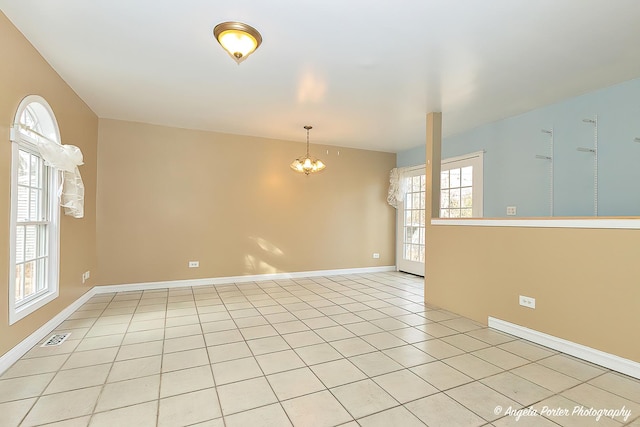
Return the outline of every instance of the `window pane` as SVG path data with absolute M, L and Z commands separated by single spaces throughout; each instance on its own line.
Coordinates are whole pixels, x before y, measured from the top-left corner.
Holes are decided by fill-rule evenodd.
M 426 190 L 426 177 L 425 175 L 421 175 L 420 178 L 420 190 L 421 192 L 425 192 Z
M 413 209 L 417 209 L 421 206 L 420 197 L 420 193 L 418 192 L 412 194 L 412 205 Z
M 441 209 L 440 214 L 440 218 L 448 218 L 449 216 L 449 209 Z
M 412 212 L 411 225 L 416 226 L 420 225 L 420 214 L 418 210 L 413 210 Z
M 419 243 L 422 245 L 426 244 L 425 243 L 425 232 L 424 228 L 420 228 L 420 236 Z
M 464 208 L 466 209 L 461 209 L 461 217 L 466 218 L 471 218 L 472 216 L 472 209 L 470 208 Z
M 461 186 L 472 186 L 473 176 L 473 168 L 472 166 L 469 166 L 462 168 L 462 171 Z
M 411 193 L 405 193 L 404 202 L 404 206 L 405 210 L 408 210 L 413 208 L 412 202 L 412 198 Z
M 420 190 L 420 176 L 415 176 L 413 177 L 412 178 L 412 191 L 415 192 L 419 192 Z
M 41 159 L 37 156 L 31 154 L 30 177 L 30 186 L 39 188 L 41 187 L 40 180 Z
M 30 154 L 24 151 L 19 150 L 18 161 L 18 184 L 23 185 L 29 185 L 29 174 Z
M 411 247 L 409 244 L 405 244 L 404 247 L 404 259 L 409 260 L 410 260 L 411 254 Z
M 35 261 L 32 261 L 24 264 L 24 297 L 28 297 L 36 292 L 37 280 L 36 268 Z
M 442 190 L 441 193 L 441 208 L 448 208 L 450 204 L 449 195 L 449 190 Z
M 24 227 L 26 231 L 25 242 L 25 260 L 33 260 L 36 256 L 37 232 L 37 226 L 33 225 Z
M 449 188 L 449 172 L 448 170 L 446 171 L 441 172 L 441 189 L 444 189 Z
M 450 172 L 450 186 L 451 188 L 460 187 L 460 170 L 461 169 L 457 168 L 455 169 L 451 169 Z
M 450 212 L 450 217 L 453 218 L 459 218 L 460 216 L 460 210 L 458 209 L 451 209 Z
M 25 235 L 24 237 L 25 231 L 25 226 L 16 226 L 16 263 L 20 263 L 24 261 Z
M 30 220 L 39 221 L 44 219 L 41 214 L 41 192 L 36 189 L 32 189 L 31 191 L 29 203 L 29 210 Z
M 460 206 L 460 189 L 458 188 L 456 189 L 451 189 L 450 192 L 450 207 L 453 208 L 459 208 Z
M 461 195 L 462 207 L 469 208 L 471 208 L 473 199 L 472 198 L 472 188 L 462 188 L 461 191 Z
M 18 190 L 17 199 L 18 197 L 17 206 L 17 221 L 29 221 L 29 189 L 26 187 L 18 186 Z
M 24 293 L 23 291 L 24 287 L 24 277 L 23 279 L 24 265 L 22 264 L 17 264 L 15 271 L 16 276 L 15 287 L 15 295 L 16 301 L 22 300 Z

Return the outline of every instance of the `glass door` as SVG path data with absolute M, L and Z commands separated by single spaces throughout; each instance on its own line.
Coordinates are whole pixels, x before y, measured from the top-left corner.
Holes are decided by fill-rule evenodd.
M 398 205 L 397 218 L 397 240 L 396 244 L 397 252 L 396 257 L 398 270 L 407 272 L 421 276 L 425 276 L 425 210 L 426 182 L 425 167 L 421 166 L 410 170 L 405 173 L 404 200 Z

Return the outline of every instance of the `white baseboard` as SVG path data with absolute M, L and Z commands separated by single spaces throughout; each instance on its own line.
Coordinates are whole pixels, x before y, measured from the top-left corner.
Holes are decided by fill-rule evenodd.
M 491 317 L 488 317 L 488 326 L 495 329 L 559 351 L 633 377 L 640 379 L 640 363 L 592 348 L 534 330 L 515 324 Z
M 325 270 L 308 271 L 285 273 L 261 274 L 254 275 L 232 276 L 213 278 L 183 280 L 150 282 L 127 284 L 96 286 L 94 288 L 97 294 L 116 292 L 158 289 L 225 284 L 236 283 L 243 283 L 256 281 L 279 280 L 298 278 L 341 275 L 374 273 L 396 271 L 396 266 L 383 266 L 381 267 L 371 267 Z
M 384 266 L 380 267 L 372 267 L 326 270 L 287 273 L 265 274 L 242 276 L 235 276 L 215 278 L 156 282 L 100 286 L 95 286 L 22 341 L 0 357 L 0 375 L 49 334 L 60 324 L 94 295 L 115 292 L 198 286 L 272 280 L 279 280 L 297 278 L 354 274 L 362 274 L 395 271 L 396 266 Z
M 91 288 L 79 298 L 34 332 L 3 355 L 0 358 L 0 375 L 3 373 L 16 362 L 33 347 L 50 334 L 52 331 L 95 294 L 94 288 Z

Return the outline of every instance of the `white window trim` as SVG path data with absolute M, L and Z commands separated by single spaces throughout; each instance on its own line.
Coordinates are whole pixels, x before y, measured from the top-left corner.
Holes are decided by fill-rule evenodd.
M 16 235 L 17 223 L 17 211 L 16 207 L 18 202 L 17 179 L 20 146 L 35 148 L 35 143 L 18 130 L 21 114 L 28 105 L 34 102 L 41 104 L 51 116 L 56 135 L 56 140 L 60 142 L 60 134 L 56 118 L 50 106 L 42 97 L 35 95 L 29 95 L 23 99 L 18 108 L 10 136 L 12 147 L 11 184 L 10 254 L 9 273 L 9 325 L 13 324 L 50 302 L 57 298 L 59 294 L 59 255 L 60 209 L 57 200 L 59 181 L 58 172 L 51 167 L 49 169 L 49 192 L 48 209 L 50 209 L 49 256 L 48 267 L 48 287 L 41 295 L 17 307 L 15 300 Z
M 484 160 L 483 162 L 484 151 L 479 151 L 459 156 L 449 158 L 441 160 L 441 169 L 442 171 L 442 166 L 459 162 L 464 164 L 473 166 L 473 190 L 474 194 L 473 205 L 473 218 L 482 218 L 484 214 L 483 207 L 483 180 L 483 172 Z M 441 205 L 440 197 L 441 199 L 440 190 L 438 191 L 439 205 Z M 443 218 L 443 220 L 448 220 L 451 218 Z M 438 210 L 438 215 L 441 213 Z

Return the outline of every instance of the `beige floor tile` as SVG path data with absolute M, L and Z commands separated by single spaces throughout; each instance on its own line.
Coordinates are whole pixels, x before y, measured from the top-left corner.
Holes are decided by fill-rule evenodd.
M 292 348 L 302 347 L 317 344 L 325 342 L 316 332 L 308 330 L 310 331 L 303 331 L 285 334 L 283 337 Z
M 331 391 L 340 402 L 349 412 L 355 418 L 360 418 L 398 405 L 398 402 L 373 381 L 369 379 L 357 382 L 348 384 L 334 388 Z
M 625 408 L 631 411 L 632 416 L 640 415 L 640 404 L 604 390 L 589 384 L 584 383 L 561 393 L 561 396 L 583 405 L 587 408 L 604 409 L 614 409 Z M 614 418 L 619 422 L 625 422 L 622 415 Z
M 579 403 L 572 401 L 559 395 L 556 395 L 533 406 L 542 416 L 564 427 L 582 427 L 586 426 L 603 427 L 619 427 L 623 424 L 606 417 L 602 417 L 597 421 L 592 417 L 585 417 L 578 414 L 574 414 L 574 409 L 582 407 Z
M 133 318 L 133 314 L 122 314 L 124 315 L 107 316 L 103 316 L 97 319 L 94 324 L 96 326 L 100 326 L 116 324 L 128 324 Z
M 85 336 L 88 337 L 93 337 L 109 335 L 116 334 L 122 334 L 127 332 L 128 324 L 114 324 L 116 325 L 93 326 L 89 330 Z
M 327 343 L 323 343 L 304 347 L 296 348 L 295 351 L 303 360 L 308 365 L 312 365 L 339 359 L 343 356 L 335 350 L 332 346 Z
M 202 327 L 198 324 L 191 324 L 189 325 L 178 326 L 167 328 L 165 330 L 165 338 L 168 339 L 202 334 Z
M 331 345 L 340 352 L 343 356 L 348 357 L 356 356 L 362 354 L 368 353 L 376 351 L 376 348 L 359 337 L 342 340 L 332 342 Z
M 380 327 L 384 331 L 391 331 L 399 329 L 406 328 L 406 324 L 400 321 L 390 317 L 389 317 L 369 321 L 376 326 Z
M 412 427 L 424 427 L 424 424 L 414 415 L 402 406 L 400 406 L 390 409 L 359 419 L 356 425 L 363 427 L 389 427 L 393 426 Z
M 72 369 L 66 370 L 58 371 L 53 379 L 44 392 L 44 394 L 49 394 L 95 386 L 104 384 L 111 368 L 111 364 L 98 365 Z
M 6 379 L 0 380 L 0 403 L 5 402 L 39 396 L 47 386 L 56 373 L 51 372 L 51 373 L 40 374 L 31 376 Z
M 257 377 L 263 376 L 263 373 L 254 357 L 246 357 L 248 358 L 237 359 L 211 364 L 216 385 L 221 385 Z
M 286 322 L 274 324 L 273 326 L 279 334 L 288 334 L 297 332 L 308 331 L 309 327 L 306 324 L 299 320 L 295 320 Z
M 605 369 L 585 361 L 583 361 L 565 354 L 557 354 L 539 361 L 538 363 L 565 374 L 584 381 L 590 380 L 604 373 Z
M 536 361 L 551 356 L 556 353 L 556 352 L 547 348 L 519 339 L 502 344 L 501 343 L 498 347 L 505 350 L 532 361 Z
M 328 342 L 333 341 L 345 339 L 355 337 L 355 335 L 343 326 L 337 325 L 339 326 L 327 327 L 329 328 L 316 329 L 315 332 L 317 334 L 324 340 Z
M 136 332 L 129 332 L 125 335 L 121 345 L 126 345 L 139 343 L 146 342 L 162 340 L 164 339 L 164 329 L 157 329 L 153 330 Z
M 415 328 L 424 332 L 433 337 L 437 338 L 441 338 L 457 334 L 459 334 L 459 332 L 453 329 L 447 327 L 438 323 L 430 323 L 427 324 L 415 326 Z
M 4 403 L 0 403 L 0 425 L 4 427 L 17 427 L 21 425 L 21 421 L 36 401 L 36 398 L 29 398 L 31 399 L 18 400 Z
M 82 340 L 80 337 L 75 337 L 72 333 L 63 344 L 51 347 L 41 347 L 42 343 L 50 338 L 50 335 L 48 336 L 36 346 L 30 350 L 21 358 L 22 360 L 37 357 L 48 357 L 56 355 L 60 355 L 69 354 L 76 350 Z
M 221 412 L 220 407 L 215 389 L 212 388 L 161 399 L 159 404 L 158 419 L 158 427 L 172 427 L 184 425 L 188 425 L 215 419 L 221 417 Z
M 248 328 L 258 326 L 262 326 L 269 325 L 269 323 L 265 317 L 261 316 L 251 316 L 253 317 L 235 318 L 234 322 L 239 329 Z
M 277 399 L 265 377 L 261 377 L 252 379 L 228 384 L 217 387 L 218 393 L 223 414 L 227 415 L 255 408 L 277 402 Z
M 438 360 L 447 358 L 459 355 L 464 353 L 464 351 L 452 345 L 445 342 L 440 339 L 433 339 L 427 341 L 419 342 L 412 345 L 418 349 L 428 354 Z
M 292 425 L 280 404 L 274 404 L 265 406 L 225 417 L 225 422 L 227 427 L 245 427 L 249 426 L 254 427 L 281 427 L 292 426 Z
M 57 371 L 65 362 L 69 357 L 68 353 L 54 356 L 26 359 L 22 359 L 13 364 L 8 370 L 3 373 L 0 379 L 3 379 L 35 375 Z
M 205 347 L 205 340 L 202 334 L 198 335 L 194 335 L 185 337 L 174 338 L 170 339 L 165 339 L 164 344 L 164 348 L 163 350 L 165 354 L 168 353 L 183 351 Z
M 121 346 L 116 357 L 116 361 L 121 361 L 125 360 L 145 357 L 162 354 L 163 348 L 163 341 L 151 341 L 149 342 L 125 345 Z
M 204 335 L 207 347 L 231 343 L 236 342 L 244 341 L 244 338 L 238 329 L 232 329 L 231 330 L 227 330 L 215 332 L 207 333 Z
M 523 405 L 530 405 L 552 396 L 553 392 L 509 372 L 505 372 L 497 375 L 482 379 L 482 383 Z
M 283 350 L 285 351 L 275 352 L 257 356 L 256 358 L 265 375 L 281 372 L 302 367 L 305 365 L 298 355 L 292 350 Z
M 140 378 L 106 384 L 103 389 L 97 404 L 95 410 L 99 412 L 159 399 L 160 375 L 154 375 Z
M 424 313 L 425 318 L 426 318 L 435 322 L 439 322 L 449 320 L 458 317 L 458 316 L 452 313 L 448 312 L 444 310 L 429 310 Z
M 359 321 L 361 322 L 351 323 L 343 326 L 357 336 L 360 336 L 382 332 L 384 331 L 377 326 L 367 321 Z
M 183 369 L 206 365 L 209 365 L 209 357 L 205 348 L 200 348 L 196 349 L 171 353 L 167 353 L 162 356 L 162 373 Z
M 470 377 L 477 380 L 483 378 L 502 372 L 503 370 L 492 364 L 470 354 L 464 354 L 443 360 L 443 362 Z
M 83 351 L 92 350 L 111 347 L 117 347 L 121 345 L 124 338 L 125 334 L 117 334 L 115 335 L 111 335 L 99 337 L 87 338 L 82 339 L 78 344 L 75 349 L 77 351 Z M 64 347 L 64 345 L 68 342 L 64 342 L 60 347 Z
M 406 370 L 397 371 L 382 375 L 372 378 L 373 380 L 400 403 L 404 403 L 434 394 L 440 391 L 410 371 Z
M 303 396 L 282 402 L 283 407 L 292 422 L 296 426 L 304 426 L 324 427 L 337 426 L 353 419 L 336 398 L 328 391 L 322 391 L 312 394 Z
M 530 363 L 528 359 L 523 358 L 501 349 L 494 347 L 488 347 L 471 353 L 473 355 L 482 359 L 492 364 L 505 370 L 513 369 Z
M 313 329 L 317 329 L 334 326 L 338 325 L 338 323 L 334 321 L 329 317 L 325 316 L 318 312 L 321 315 L 318 317 L 314 316 L 305 318 L 306 317 L 299 317 L 298 314 L 299 312 L 292 313 L 297 316 L 309 327 Z
M 440 390 L 445 390 L 465 384 L 474 380 L 470 377 L 447 365 L 440 361 L 436 361 L 411 368 L 412 371 L 426 381 Z
M 245 340 L 249 340 L 262 338 L 275 336 L 279 333 L 270 325 L 263 325 L 261 326 L 257 326 L 239 329 Z
M 95 387 L 70 391 L 44 396 L 39 399 L 33 407 L 25 419 L 22 425 L 29 426 L 49 423 L 91 414 L 96 401 L 100 392 L 101 387 Z
M 557 427 L 557 424 L 544 417 L 540 415 L 522 416 L 519 417 L 516 415 L 512 416 L 507 416 L 494 421 L 493 421 L 492 425 L 496 427 Z
M 244 341 L 207 347 L 208 352 L 211 363 L 216 363 L 245 357 L 252 356 L 251 351 L 248 346 Z
M 478 350 L 491 346 L 483 341 L 479 340 L 467 335 L 458 333 L 460 334 L 443 337 L 441 340 L 456 347 L 466 352 L 470 352 Z
M 236 323 L 232 320 L 224 320 L 220 321 L 203 323 L 201 325 L 202 330 L 205 335 L 209 333 L 225 331 L 237 329 Z
M 483 425 L 487 422 L 443 393 L 440 393 L 406 404 L 405 407 L 430 427 L 464 427 L 479 426 Z
M 291 348 L 287 343 L 282 337 L 278 336 L 271 336 L 273 337 L 260 338 L 252 340 L 247 341 L 247 344 L 251 350 L 254 355 L 258 355 L 281 351 L 286 350 Z
M 377 352 L 369 353 L 356 356 L 349 358 L 352 363 L 367 375 L 370 377 L 402 369 L 404 367 L 380 351 Z
M 516 340 L 516 337 L 494 330 L 490 328 L 483 328 L 467 332 L 466 334 L 472 337 L 480 340 L 492 345 L 496 345 L 503 344 L 510 341 Z
M 391 331 L 390 333 L 406 342 L 412 344 L 435 338 L 413 327 L 404 328 Z
M 502 416 L 502 411 L 498 410 L 500 408 L 506 409 L 511 408 L 515 410 L 519 409 L 522 405 L 478 382 L 473 382 L 446 391 L 446 394 L 467 408 L 488 421 L 496 420 Z
M 406 324 L 410 326 L 414 326 L 423 325 L 428 323 L 432 323 L 432 321 L 424 317 L 417 314 L 409 314 L 401 316 L 396 316 L 396 319 L 401 321 Z
M 90 427 L 96 427 L 132 426 L 141 427 L 152 427 L 156 426 L 157 416 L 158 401 L 153 401 L 145 403 L 126 407 L 104 412 L 97 413 L 92 417 Z
M 559 372 L 536 363 L 532 363 L 530 364 L 513 369 L 511 372 L 526 379 L 531 382 L 545 388 L 555 392 L 560 392 L 569 388 L 573 387 L 581 382 L 580 380 L 563 374 Z
M 365 379 L 366 375 L 350 362 L 346 358 L 320 364 L 314 365 L 311 368 L 316 375 L 324 384 L 328 388 L 330 388 L 349 383 Z
M 399 347 L 391 348 L 383 351 L 383 353 L 390 357 L 405 367 L 411 367 L 434 361 L 435 359 L 432 357 L 413 346 L 409 345 Z
M 190 315 L 188 316 L 184 316 L 168 318 L 166 319 L 165 324 L 166 327 L 171 327 L 182 326 L 192 324 L 196 324 L 200 323 L 200 318 L 196 315 Z
M 388 332 L 383 332 L 364 336 L 362 338 L 370 344 L 379 350 L 383 350 L 402 346 L 406 344 L 403 340 Z
M 146 376 L 159 374 L 162 362 L 162 356 L 158 355 L 152 356 L 115 362 L 112 367 L 106 382 L 114 382 L 137 378 Z
M 115 359 L 119 348 L 113 347 L 114 348 L 109 348 L 86 351 L 72 353 L 64 364 L 61 369 L 71 369 L 88 366 L 91 366 L 104 363 L 112 363 Z
M 611 372 L 609 372 L 590 381 L 588 383 L 606 391 L 628 398 L 636 403 L 640 403 L 640 380 L 622 374 Z
M 285 400 L 304 395 L 320 391 L 326 388 L 310 369 L 306 367 L 278 373 L 266 376 L 266 377 L 279 400 Z
M 214 387 L 214 379 L 209 365 L 197 367 L 164 373 L 161 376 L 160 397 L 163 398 L 208 388 Z

